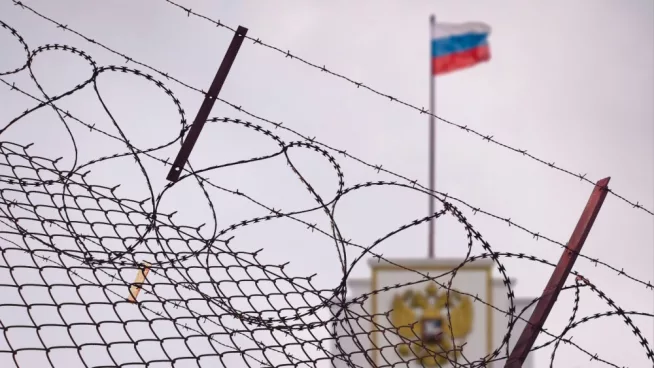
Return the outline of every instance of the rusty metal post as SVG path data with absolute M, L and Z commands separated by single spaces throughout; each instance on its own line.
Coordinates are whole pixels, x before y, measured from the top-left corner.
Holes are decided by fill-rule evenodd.
M 187 136 L 179 152 L 167 177 L 167 180 L 174 182 L 178 180 L 181 173 L 187 162 L 193 148 L 208 117 L 228 74 L 243 41 L 248 31 L 246 27 L 239 26 L 235 33 L 221 64 L 208 91 L 205 95 L 204 99 Z
M 608 192 L 607 187 L 610 177 L 598 181 L 574 230 L 568 243 L 568 249 L 565 249 L 528 322 L 518 340 L 506 363 L 505 368 L 521 368 L 548 316 L 580 252 Z

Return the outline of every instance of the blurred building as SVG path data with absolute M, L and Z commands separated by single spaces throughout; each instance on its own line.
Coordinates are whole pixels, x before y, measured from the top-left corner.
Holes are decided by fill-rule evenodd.
M 461 364 L 488 356 L 500 346 L 508 330 L 509 316 L 475 299 L 486 302 L 502 311 L 509 311 L 508 290 L 502 278 L 493 278 L 493 269 L 496 265 L 492 260 L 482 259 L 465 265 L 458 270 L 450 288 L 463 293 L 450 292 L 450 321 L 449 325 L 445 303 L 448 299 L 445 288 L 432 281 L 425 281 L 425 276 L 434 277 L 455 269 L 463 261 L 455 259 L 393 259 L 379 262 L 375 259 L 369 262 L 372 276 L 368 279 L 348 279 L 348 302 L 374 290 L 381 291 L 364 298 L 360 304 L 350 304 L 346 310 L 340 312 L 338 323 L 333 331 L 337 339 L 332 346 L 332 353 L 337 356 L 348 355 L 355 367 L 373 367 L 377 366 L 400 367 L 452 367 L 443 353 L 439 359 L 427 355 L 421 346 L 428 346 L 433 352 L 451 351 L 449 358 L 454 359 L 453 345 L 460 348 L 455 360 Z M 511 331 L 508 351 L 512 350 L 526 323 L 518 319 Z M 514 298 L 517 315 L 534 299 Z M 452 273 L 435 278 L 440 284 L 448 285 Z M 503 367 L 507 359 L 501 359 L 488 365 L 492 368 Z M 334 367 L 350 367 L 347 362 L 335 358 Z M 529 355 L 524 364 L 525 368 L 533 368 L 533 356 Z M 528 320 L 535 304 L 522 314 L 522 318 Z M 506 357 L 507 350 L 505 345 L 496 359 Z M 336 306 L 331 309 L 333 314 L 337 314 L 340 308 Z M 511 279 L 511 287 L 516 286 L 516 280 Z M 365 355 L 376 364 L 371 365 Z

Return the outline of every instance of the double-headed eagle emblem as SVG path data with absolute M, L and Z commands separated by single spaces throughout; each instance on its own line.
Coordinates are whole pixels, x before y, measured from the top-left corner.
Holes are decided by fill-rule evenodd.
M 439 289 L 435 283 L 429 283 L 422 293 L 409 290 L 394 297 L 392 305 L 391 322 L 405 342 L 397 346 L 397 351 L 402 357 L 415 356 L 423 366 L 444 366 L 460 355 L 459 350 L 452 343 L 459 346 L 471 331 L 473 320 L 473 306 L 470 298 L 450 290 L 448 302 L 447 290 Z M 448 322 L 447 310 L 449 306 L 451 327 Z

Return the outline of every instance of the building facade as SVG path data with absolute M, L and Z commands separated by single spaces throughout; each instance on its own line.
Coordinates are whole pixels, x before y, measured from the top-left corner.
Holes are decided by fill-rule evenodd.
M 331 348 L 335 356 L 346 354 L 356 367 L 451 367 L 450 359 L 462 364 L 486 357 L 500 346 L 508 330 L 509 318 L 505 313 L 509 310 L 508 290 L 502 278 L 493 278 L 494 261 L 486 259 L 481 259 L 458 268 L 462 259 L 390 259 L 392 260 L 370 260 L 371 278 L 348 280 L 348 301 L 359 300 L 362 295 L 371 294 L 356 304 L 348 304 L 347 310 L 340 312 L 339 321 L 334 330 L 336 341 Z M 509 345 L 510 352 L 527 322 L 518 319 L 511 331 Z M 534 299 L 530 298 L 513 298 L 517 315 Z M 502 359 L 487 365 L 492 368 L 504 367 L 506 360 Z M 335 358 L 334 363 L 337 368 L 351 366 L 346 362 Z M 529 356 L 522 367 L 532 368 L 533 356 Z M 528 321 L 533 305 L 520 316 Z M 447 285 L 451 278 L 452 284 L 450 293 L 438 284 Z M 506 348 L 502 347 L 499 357 L 506 357 Z M 340 307 L 334 306 L 331 313 L 337 314 Z M 425 353 L 425 347 L 440 354 Z M 452 269 L 457 269 L 456 276 L 452 278 Z M 430 281 L 425 277 L 434 277 L 437 282 Z M 446 303 L 449 299 L 449 320 Z M 512 287 L 516 284 L 516 280 L 510 279 Z M 370 294 L 374 289 L 380 292 Z

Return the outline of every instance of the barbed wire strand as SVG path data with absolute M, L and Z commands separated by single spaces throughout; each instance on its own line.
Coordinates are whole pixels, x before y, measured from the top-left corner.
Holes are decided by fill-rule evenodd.
M 255 44 L 277 52 L 281 54 L 286 58 L 299 62 L 305 65 L 318 70 L 328 75 L 345 81 L 357 87 L 366 90 L 386 99 L 412 109 L 422 114 L 429 115 L 448 125 L 454 126 L 483 140 L 494 144 L 531 159 L 548 167 L 559 171 L 579 179 L 591 185 L 595 186 L 595 182 L 585 177 L 588 174 L 576 173 L 558 166 L 553 162 L 542 159 L 530 153 L 526 150 L 516 148 L 495 139 L 493 135 L 489 134 L 484 134 L 466 126 L 461 125 L 449 120 L 431 113 L 423 107 L 412 104 L 375 89 L 361 82 L 357 82 L 351 78 L 328 69 L 323 65 L 316 64 L 291 53 L 289 50 L 285 51 L 275 46 L 265 43 L 258 38 L 254 38 L 246 35 L 245 38 L 251 40 Z M 196 17 L 207 21 L 219 28 L 224 28 L 236 33 L 236 30 L 220 21 L 195 12 L 191 9 L 183 6 L 171 0 L 161 0 L 185 12 L 188 16 L 192 15 Z M 651 215 L 654 215 L 653 211 L 645 207 L 638 201 L 634 202 L 617 193 L 609 188 L 609 192 L 616 197 L 632 206 L 632 208 L 641 210 Z
M 414 180 L 384 168 L 380 165 L 371 164 L 351 154 L 318 141 L 313 137 L 305 136 L 298 132 L 279 123 L 263 118 L 219 97 L 217 100 L 224 103 L 249 116 L 275 126 L 312 143 L 329 149 L 377 171 L 385 173 L 403 180 L 417 187 L 428 190 L 426 187 Z M 68 31 L 101 48 L 122 58 L 127 62 L 132 62 L 196 92 L 207 94 L 204 90 L 194 87 L 160 70 L 128 56 L 84 35 L 73 29 L 48 17 L 19 1 L 11 0 L 16 5 L 31 12 L 39 17 L 52 23 L 64 31 Z M 529 233 L 535 239 L 543 239 L 575 253 L 579 252 L 568 248 L 566 244 L 555 240 L 536 231 L 530 230 L 512 221 L 511 217 L 505 217 L 494 214 L 469 204 L 445 192 L 433 191 L 435 193 L 463 204 L 473 210 L 475 214 L 480 213 L 503 222 L 508 225 Z M 638 283 L 650 290 L 654 290 L 651 280 L 645 281 L 627 274 L 622 267 L 618 268 L 594 258 L 579 254 L 579 256 L 588 260 L 595 264 L 605 266 L 630 280 Z M 637 207 L 650 213 L 652 212 L 637 204 Z M 624 200 L 609 188 L 609 192 Z M 583 174 L 582 179 L 589 181 Z

